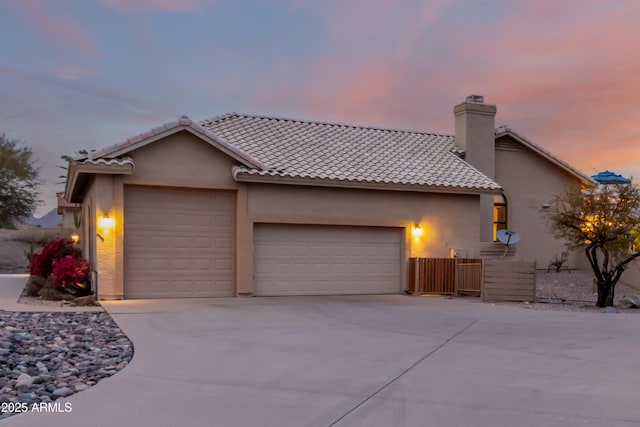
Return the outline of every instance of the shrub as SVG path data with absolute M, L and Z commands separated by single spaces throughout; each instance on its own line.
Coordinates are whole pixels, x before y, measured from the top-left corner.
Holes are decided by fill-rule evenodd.
M 46 279 L 46 283 L 38 293 L 45 299 L 58 299 L 62 297 L 68 299 L 78 296 L 91 295 L 91 290 L 89 274 L 90 270 L 88 262 L 82 257 L 80 251 L 70 240 L 62 239 L 55 239 L 46 244 L 39 253 L 32 254 L 30 269 L 32 276 L 38 276 Z
M 54 260 L 52 264 L 52 273 L 55 278 L 55 285 L 65 287 L 72 284 L 84 284 L 87 279 L 89 271 L 89 266 L 87 262 L 84 258 L 74 255 L 67 255 L 58 260 Z
M 39 253 L 32 254 L 31 259 L 30 271 L 31 275 L 41 276 L 45 278 L 52 274 L 53 261 L 60 259 L 64 256 L 76 253 L 79 254 L 79 250 L 75 248 L 70 240 L 60 239 L 55 239 L 44 245 Z

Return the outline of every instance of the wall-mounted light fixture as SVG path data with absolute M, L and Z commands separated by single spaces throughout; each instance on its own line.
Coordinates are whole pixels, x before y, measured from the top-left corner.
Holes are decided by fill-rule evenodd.
M 70 239 L 73 244 L 77 244 L 79 241 L 80 237 L 78 233 L 75 232 L 70 235 Z
M 413 227 L 412 232 L 412 236 L 415 238 L 421 238 L 424 232 L 423 228 L 418 224 L 415 224 Z
M 104 212 L 104 216 L 98 219 L 98 225 L 101 229 L 105 230 L 112 229 L 115 227 L 115 219 L 108 214 Z
M 105 241 L 104 236 L 112 232 L 115 227 L 115 218 L 111 217 L 108 213 L 105 212 L 102 217 L 98 218 L 97 225 L 98 223 L 98 229 L 96 235 L 100 240 Z

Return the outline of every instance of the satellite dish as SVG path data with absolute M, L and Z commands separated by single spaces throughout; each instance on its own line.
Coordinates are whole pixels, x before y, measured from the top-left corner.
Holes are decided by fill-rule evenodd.
M 497 238 L 499 241 L 507 246 L 516 244 L 520 241 L 521 237 L 517 232 L 509 230 L 504 229 L 497 231 Z
M 498 230 L 496 234 L 498 240 L 505 245 L 505 249 L 502 258 L 504 258 L 507 254 L 509 246 L 517 244 L 521 238 L 518 232 L 504 229 L 502 230 Z

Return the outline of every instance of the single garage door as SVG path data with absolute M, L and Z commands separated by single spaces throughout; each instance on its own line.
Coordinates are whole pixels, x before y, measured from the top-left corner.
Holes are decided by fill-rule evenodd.
M 124 250 L 125 298 L 170 298 L 234 296 L 234 193 L 227 191 L 215 191 L 152 187 L 126 186 L 125 191 Z
M 254 230 L 255 284 L 255 294 L 261 296 L 292 295 L 372 294 L 399 293 L 401 281 L 401 254 L 402 230 L 398 228 L 329 226 L 263 224 L 256 224 Z

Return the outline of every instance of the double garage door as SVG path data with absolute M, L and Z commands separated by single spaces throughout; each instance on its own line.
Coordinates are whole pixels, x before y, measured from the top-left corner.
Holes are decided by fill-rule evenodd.
M 262 224 L 256 224 L 254 231 L 254 242 L 255 294 L 259 296 L 292 295 L 371 294 L 400 293 L 400 269 L 402 231 L 395 228 Z
M 139 298 L 227 297 L 235 295 L 235 200 L 233 192 L 131 186 L 125 188 L 124 259 L 125 298 Z M 402 232 L 399 228 L 330 226 L 278 224 L 256 224 L 254 228 L 254 272 L 255 296 L 293 295 L 375 294 L 400 292 Z

